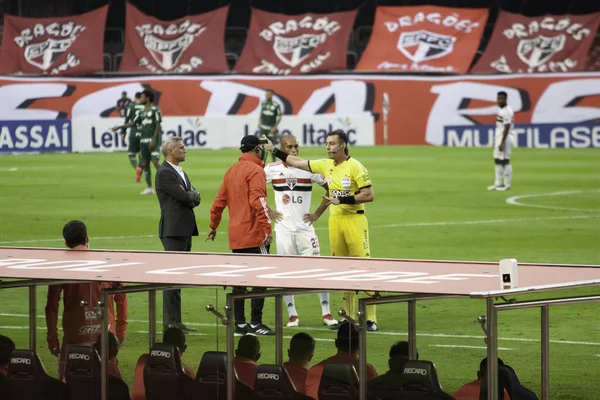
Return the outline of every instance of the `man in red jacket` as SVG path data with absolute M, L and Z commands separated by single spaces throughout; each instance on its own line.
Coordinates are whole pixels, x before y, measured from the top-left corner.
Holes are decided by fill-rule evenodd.
M 47 340 L 50 351 L 53 355 L 59 358 L 59 379 L 63 380 L 69 346 L 71 345 L 96 342 L 101 330 L 101 320 L 98 314 L 98 303 L 102 300 L 101 293 L 102 289 L 121 285 L 120 283 L 110 282 L 87 282 L 78 284 L 52 285 L 48 287 L 47 303 L 45 309 L 47 329 Z M 109 320 L 109 330 L 115 334 L 121 344 L 125 341 L 128 309 L 128 300 L 126 294 L 109 295 L 109 303 L 107 307 L 107 316 Z M 76 250 L 84 250 L 89 248 L 89 241 L 85 224 L 77 220 L 67 223 L 63 229 L 63 236 L 67 247 Z M 63 315 L 62 320 L 63 336 L 62 347 L 58 337 L 58 318 L 61 293 L 63 297 Z M 115 322 L 114 307 L 115 302 L 117 306 L 117 316 Z
M 262 160 L 264 151 L 264 141 L 255 136 L 246 136 L 242 139 L 240 149 L 242 154 L 239 159 L 226 173 L 222 184 L 210 210 L 210 227 L 206 240 L 214 240 L 224 209 L 228 206 L 229 214 L 229 246 L 233 253 L 260 254 L 268 254 L 272 237 L 271 222 L 267 200 L 266 177 Z M 248 333 L 256 335 L 274 335 L 273 331 L 267 326 L 262 323 L 262 312 L 264 305 L 264 298 L 251 299 L 251 322 L 249 327 L 245 320 L 244 300 L 236 300 L 234 304 L 234 311 L 236 327 L 235 336 L 242 336 Z M 240 293 L 246 289 L 242 287 L 233 287 L 233 293 Z M 266 288 L 253 288 L 252 291 L 264 291 Z

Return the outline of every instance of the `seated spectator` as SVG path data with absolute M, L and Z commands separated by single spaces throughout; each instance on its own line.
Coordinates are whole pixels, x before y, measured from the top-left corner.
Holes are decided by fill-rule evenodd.
M 485 358 L 481 361 L 479 369 L 477 372 L 477 378 L 476 380 L 466 384 L 457 391 L 454 396 L 456 400 L 479 400 L 479 398 L 482 382 L 483 379 L 487 379 L 487 358 Z M 510 400 L 508 393 L 504 390 L 504 400 Z M 498 365 L 504 365 L 504 362 L 498 357 Z
M 260 350 L 260 343 L 257 337 L 253 335 L 247 335 L 240 338 L 236 352 L 235 359 L 235 370 L 238 376 L 238 379 L 253 389 L 258 366 L 257 361 L 259 360 L 261 355 Z
M 120 370 L 118 366 L 117 360 L 117 356 L 119 349 L 120 344 L 115 334 L 111 332 L 108 332 L 108 368 L 109 374 L 113 375 L 117 377 L 122 378 Z M 102 336 L 99 336 L 95 344 L 96 351 L 101 355 L 101 344 Z
M 342 322 L 337 333 L 337 338 L 334 342 L 338 352 L 335 355 L 324 360 L 310 369 L 307 375 L 305 387 L 305 394 L 318 400 L 318 392 L 324 365 L 330 363 L 341 363 L 353 365 L 357 372 L 359 371 L 358 346 L 358 334 L 353 325 L 346 322 Z M 375 369 L 371 364 L 367 363 L 367 380 L 370 381 L 378 376 Z
M 9 338 L 0 334 L 0 374 L 6 376 L 8 371 L 12 351 L 15 350 L 15 345 L 13 341 Z
M 135 368 L 131 400 L 146 400 L 144 381 L 144 368 L 149 357 L 148 352 L 139 357 Z M 183 354 L 187 348 L 185 334 L 179 327 L 172 326 L 166 330 L 163 335 L 163 343 L 173 345 L 179 350 L 180 356 L 183 356 Z M 196 378 L 194 372 L 186 365 L 182 363 L 185 374 L 192 378 Z
M 409 344 L 405 341 L 399 341 L 390 348 L 388 361 L 389 371 L 384 374 L 372 380 L 368 384 L 368 388 L 370 392 L 375 391 L 379 388 L 383 388 L 390 389 L 400 385 L 399 375 L 402 375 L 405 361 L 409 359 Z M 418 353 L 417 351 L 416 359 L 418 360 Z
M 298 392 L 304 394 L 306 379 L 310 362 L 314 354 L 315 346 L 316 343 L 312 336 L 306 333 L 298 333 L 291 338 L 290 345 L 288 352 L 289 361 L 283 364 L 295 387 Z
M 181 357 L 182 357 L 187 348 L 186 341 L 186 337 L 184 331 L 178 327 L 173 326 L 164 331 L 163 337 L 163 343 L 172 345 L 176 347 L 179 351 Z M 192 378 L 196 378 L 194 372 L 186 365 L 182 363 L 184 370 L 185 374 Z

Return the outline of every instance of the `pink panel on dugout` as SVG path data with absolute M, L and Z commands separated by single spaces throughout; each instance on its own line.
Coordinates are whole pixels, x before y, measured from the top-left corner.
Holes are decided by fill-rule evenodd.
M 465 295 L 475 293 L 500 291 L 499 264 L 482 263 L 421 261 L 413 260 L 337 258 L 333 257 L 296 257 L 194 253 L 101 251 L 76 251 L 57 249 L 0 248 L 0 277 L 13 278 L 132 282 L 213 286 L 259 286 L 273 288 L 303 288 L 337 290 L 362 290 L 390 292 L 452 294 Z M 519 269 L 520 288 L 512 292 L 538 288 L 600 284 L 600 268 L 591 266 L 561 266 L 520 264 Z

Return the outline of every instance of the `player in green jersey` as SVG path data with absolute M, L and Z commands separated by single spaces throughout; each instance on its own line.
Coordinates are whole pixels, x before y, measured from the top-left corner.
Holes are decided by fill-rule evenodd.
M 140 132 L 139 130 L 141 127 L 137 125 L 133 125 L 129 130 L 128 149 L 128 158 L 133 168 L 136 169 L 136 182 L 140 182 L 140 180 L 142 169 L 137 160 L 138 154 L 140 151 Z M 135 118 L 145 107 L 143 104 L 140 104 L 141 93 L 137 91 L 134 102 L 127 106 L 127 112 L 125 118 L 125 124 L 132 122 Z M 123 139 L 125 139 L 126 131 L 122 129 L 121 134 Z
M 259 136 L 266 135 L 272 142 L 277 143 L 276 136 L 277 127 L 281 120 L 282 113 L 280 105 L 273 101 L 273 89 L 267 89 L 265 96 L 265 101 L 261 102 L 261 109 L 258 126 L 260 132 Z M 270 152 L 263 152 L 263 161 L 266 165 Z M 275 162 L 275 158 L 271 155 L 271 160 Z
M 143 170 L 147 188 L 140 194 L 146 195 L 155 193 L 152 184 L 150 162 L 158 169 L 160 156 L 159 148 L 161 141 L 161 132 L 162 112 L 158 107 L 154 106 L 154 93 L 149 90 L 144 90 L 141 94 L 140 99 L 140 103 L 144 105 L 144 109 L 135 116 L 133 121 L 127 123 L 121 126 L 113 127 L 113 132 L 119 129 L 131 127 L 135 125 L 139 125 L 140 143 L 140 161 L 139 165 Z

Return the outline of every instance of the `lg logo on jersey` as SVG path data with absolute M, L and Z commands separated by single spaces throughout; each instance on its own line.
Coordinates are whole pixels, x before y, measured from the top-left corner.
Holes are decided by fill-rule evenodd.
M 287 194 L 285 194 L 282 199 L 282 201 L 284 205 L 288 205 L 289 203 L 296 204 L 302 204 L 303 202 L 303 197 L 301 196 L 296 196 L 294 195 L 290 196 Z

